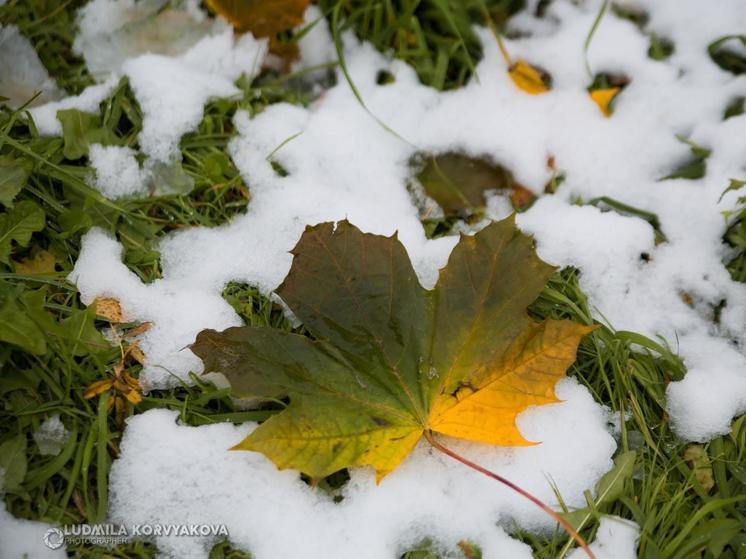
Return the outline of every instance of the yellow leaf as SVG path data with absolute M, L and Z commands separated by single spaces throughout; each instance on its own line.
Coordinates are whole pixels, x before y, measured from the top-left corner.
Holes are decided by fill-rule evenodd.
M 96 306 L 96 315 L 114 323 L 121 322 L 123 318 L 123 315 L 120 303 L 115 298 L 98 298 L 93 302 Z
M 114 381 L 112 380 L 101 380 L 93 383 L 88 386 L 85 391 L 83 395 L 84 399 L 90 399 L 112 388 Z
M 126 338 L 130 338 L 138 336 L 144 333 L 149 330 L 152 326 L 152 322 L 145 322 L 127 331 L 122 335 Z
M 56 259 L 53 254 L 45 250 L 40 250 L 28 258 L 18 261 L 14 261 L 15 273 L 26 275 L 31 275 L 51 273 L 55 272 Z
M 130 374 L 125 371 L 122 375 L 123 380 L 125 381 L 128 386 L 135 390 L 139 392 L 140 390 L 140 385 L 139 380 L 134 378 Z
M 565 374 L 566 369 L 575 361 L 578 341 L 595 328 L 568 321 L 548 321 L 533 325 L 513 345 L 496 368 L 487 375 L 482 384 L 475 386 L 466 385 L 453 394 L 441 394 L 432 405 L 429 418 L 430 429 L 445 435 L 491 444 L 515 446 L 532 444 L 521 435 L 515 423 L 516 416 L 530 406 L 559 402 L 554 393 L 554 386 Z
M 597 89 L 590 91 L 590 98 L 598 105 L 602 112 L 607 118 L 611 116 L 611 109 L 610 105 L 616 96 L 621 90 L 621 87 L 609 87 L 611 88 Z
M 207 5 L 212 11 L 228 20 L 238 32 L 250 32 L 257 38 L 274 36 L 279 32 L 289 30 L 303 23 L 303 15 L 311 0 L 206 0 Z
M 379 424 L 372 423 L 364 416 L 348 416 L 355 408 L 354 402 L 346 405 L 330 398 L 321 405 L 289 407 L 284 413 L 273 416 L 262 424 L 262 430 L 254 437 L 247 438 L 230 449 L 257 451 L 269 456 L 279 468 L 291 468 L 303 463 L 303 471 L 315 477 L 323 477 L 332 472 L 351 466 L 374 466 L 378 481 L 395 469 L 411 451 L 423 434 L 422 426 L 407 420 L 404 425 L 399 425 L 383 417 L 377 418 Z
M 142 401 L 142 397 L 139 392 L 136 391 L 132 389 L 122 393 L 127 400 L 134 405 L 138 404 Z
M 520 58 L 509 68 L 509 74 L 515 85 L 525 92 L 533 95 L 543 93 L 549 90 L 549 89 L 540 70 Z
M 143 352 L 137 343 L 135 343 L 127 347 L 126 354 L 130 356 L 136 361 L 144 366 L 146 358 Z
M 711 462 L 705 449 L 702 445 L 690 445 L 685 450 L 683 454 L 684 459 L 694 471 L 695 477 L 702 487 L 708 492 L 715 486 L 715 482 Z

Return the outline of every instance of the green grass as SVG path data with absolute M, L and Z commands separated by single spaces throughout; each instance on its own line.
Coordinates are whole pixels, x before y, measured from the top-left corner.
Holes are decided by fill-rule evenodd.
M 103 344 L 95 329 L 109 325 L 86 311 L 73 285 L 65 280 L 79 254 L 81 237 L 93 224 L 109 230 L 125 247 L 125 263 L 147 283 L 161 276 L 157 240 L 175 229 L 192 226 L 215 227 L 246 209 L 252 186 L 244 183 L 226 152 L 235 110 L 245 109 L 254 115 L 273 102 L 309 103 L 312 95 L 293 77 L 265 73 L 253 84 L 238 82 L 245 95 L 239 102 L 218 101 L 209 104 L 199 129 L 182 140 L 182 170 L 195 183 L 191 193 L 111 203 L 86 186 L 87 158 L 66 159 L 64 139 L 39 137 L 26 113 L 0 109 L 0 162 L 22 169 L 28 178 L 13 204 L 28 201 L 45 211 L 44 226 L 32 235 L 28 246 L 13 245 L 10 263 L 0 263 L 0 314 L 15 304 L 15 312 L 28 316 L 44 338 L 45 351 L 5 343 L 0 346 L 0 445 L 12 440 L 25 443 L 24 459 L 13 464 L 23 481 L 4 496 L 8 509 L 18 517 L 65 523 L 96 522 L 106 515 L 109 467 L 119 453 L 123 416 L 159 407 L 178 410 L 183 421 L 193 426 L 222 421 L 261 421 L 273 413 L 273 407 L 246 412 L 235 408 L 227 392 L 193 377 L 194 385 L 153 392 L 120 415 L 106 413 L 105 398 L 84 399 L 83 392 L 90 383 L 106 378 L 120 359 L 120 349 Z M 634 451 L 634 468 L 614 497 L 588 503 L 585 511 L 571 515 L 587 538 L 592 538 L 602 514 L 614 514 L 635 520 L 642 529 L 639 557 L 654 559 L 714 558 L 739 559 L 746 557 L 746 508 L 742 499 L 746 489 L 746 418 L 734 420 L 731 433 L 703 445 L 715 485 L 708 491 L 683 456 L 688 447 L 671 432 L 664 399 L 666 383 L 684 376 L 683 364 L 666 344 L 602 326 L 584 340 L 570 374 L 586 385 L 596 400 L 623 416 L 619 453 Z M 457 87 L 469 80 L 482 51 L 469 25 L 483 20 L 482 1 L 412 0 L 321 0 L 325 13 L 339 25 L 413 65 L 423 83 L 442 89 Z M 82 1 L 11 0 L 0 9 L 0 23 L 15 23 L 32 41 L 46 67 L 62 87 L 75 94 L 91 81 L 81 61 L 72 54 L 74 11 Z M 557 273 L 530 310 L 537 317 L 567 318 L 591 324 L 589 306 L 578 284 L 578 272 L 568 268 Z M 101 106 L 97 124 L 114 144 L 135 146 L 142 119 L 136 102 L 125 80 Z M 222 294 L 248 324 L 291 329 L 280 308 L 246 284 L 228 284 Z M 58 457 L 40 456 L 30 436 L 42 421 L 57 412 L 73 435 Z M 738 252 L 729 267 L 735 279 L 745 280 L 746 212 L 742 208 L 732 215 L 726 239 Z M 87 546 L 70 550 L 77 557 L 153 557 L 157 551 L 152 544 L 136 542 L 111 550 Z M 549 539 L 522 532 L 516 536 L 533 546 L 537 558 L 560 558 L 567 549 L 567 537 L 559 532 Z M 17 273 L 17 261 L 46 250 L 55 256 L 55 270 L 36 275 Z M 493 20 L 501 22 L 521 3 L 489 0 L 486 4 Z M 437 546 L 426 542 L 404 555 L 409 559 L 440 557 Z M 224 542 L 214 548 L 210 557 L 247 557 Z M 342 474 L 319 485 L 332 492 L 346 479 Z M 448 234 L 455 222 L 434 223 L 440 234 Z M 129 361 L 128 370 L 136 377 L 140 366 Z M 479 550 L 465 546 L 475 558 Z M 13 211 L 3 207 L 0 216 Z

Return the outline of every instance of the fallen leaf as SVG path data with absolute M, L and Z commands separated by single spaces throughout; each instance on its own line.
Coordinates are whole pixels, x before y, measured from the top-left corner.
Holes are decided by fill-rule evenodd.
M 311 0 L 205 0 L 209 9 L 222 16 L 231 23 L 238 32 L 250 32 L 257 38 L 273 36 L 280 32 L 289 30 L 303 23 L 304 13 Z
M 509 75 L 516 86 L 525 92 L 534 95 L 544 93 L 550 89 L 547 83 L 546 73 L 528 63 L 522 59 L 518 59 L 509 69 Z
M 127 331 L 122 335 L 126 338 L 132 338 L 144 333 L 149 330 L 152 326 L 152 322 L 145 322 Z
M 418 172 L 417 179 L 422 186 L 426 194 L 440 206 L 446 217 L 454 217 L 465 218 L 482 211 L 486 203 L 485 192 L 492 190 L 511 190 L 511 201 L 515 210 L 524 209 L 536 198 L 531 192 L 517 182 L 508 169 L 485 158 L 478 158 L 455 152 L 448 152 L 426 158 L 422 170 Z
M 297 61 L 300 57 L 300 49 L 297 42 L 279 40 L 274 36 L 269 38 L 269 52 L 278 59 L 277 69 L 283 72 L 289 72 L 293 62 Z
M 56 259 L 53 254 L 46 250 L 40 250 L 29 257 L 18 261 L 14 261 L 14 269 L 17 274 L 28 275 L 45 274 L 55 272 Z
M 689 445 L 685 450 L 683 454 L 684 459 L 694 471 L 695 477 L 700 484 L 707 492 L 711 491 L 715 484 L 711 462 L 703 445 Z
M 346 221 L 309 226 L 296 246 L 291 270 L 277 292 L 314 338 L 265 327 L 234 327 L 220 333 L 209 329 L 200 333 L 191 348 L 204 362 L 206 371 L 220 371 L 230 380 L 235 395 L 272 398 L 289 395 L 290 405 L 257 428 L 234 449 L 259 451 L 269 457 L 279 468 L 295 468 L 317 479 L 349 466 L 373 466 L 379 480 L 399 465 L 427 431 L 494 445 L 530 445 L 515 425 L 515 416 L 529 406 L 557 402 L 553 387 L 574 361 L 579 340 L 594 328 L 564 320 L 533 321 L 525 311 L 544 287 L 553 269 L 537 257 L 530 238 L 519 232 L 512 217 L 490 225 L 474 236 L 462 236 L 432 291 L 421 286 L 403 245 L 395 238 L 363 233 Z
M 122 322 L 123 318 L 122 310 L 119 301 L 113 298 L 96 298 L 94 302 L 97 317 L 99 317 L 114 323 Z
M 595 89 L 590 91 L 589 94 L 591 98 L 598 106 L 606 118 L 610 117 L 612 113 L 610 105 L 618 93 L 621 91 L 621 87 L 611 87 L 609 88 Z
M 211 32 L 214 22 L 207 18 L 201 18 L 190 10 L 181 2 L 139 2 L 121 2 L 117 7 L 117 17 L 112 19 L 110 25 L 96 25 L 91 13 L 82 16 L 80 23 L 82 29 L 76 36 L 76 48 L 86 53 L 85 58 L 88 71 L 93 75 L 106 75 L 119 70 L 126 60 L 145 54 L 155 54 L 175 57 L 182 54 Z
M 137 342 L 128 346 L 125 352 L 125 357 L 129 356 L 130 357 L 143 366 L 145 364 L 146 358 L 144 353 Z
M 518 183 L 514 183 L 512 188 L 511 197 L 511 203 L 513 208 L 517 211 L 524 211 L 530 207 L 536 199 L 536 195 L 532 192 Z
M 111 395 L 108 401 L 108 412 L 115 411 L 120 423 L 123 419 L 127 408 L 127 403 L 134 405 L 139 404 L 142 400 L 140 382 L 124 369 L 124 357 L 121 362 L 117 364 L 113 367 L 113 378 L 101 380 L 92 383 L 87 387 L 83 394 L 84 399 L 91 399 L 104 393 L 111 392 Z
M 90 399 L 111 389 L 113 385 L 113 380 L 107 380 L 103 380 L 97 381 L 89 385 L 83 393 L 83 397 L 86 399 Z

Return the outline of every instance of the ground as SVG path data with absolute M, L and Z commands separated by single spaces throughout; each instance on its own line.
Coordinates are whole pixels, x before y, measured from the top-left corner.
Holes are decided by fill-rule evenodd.
M 156 556 L 264 557 L 368 553 L 372 557 L 521 556 L 562 557 L 571 546 L 568 537 L 526 504 L 419 447 L 410 461 L 378 487 L 369 471 L 344 471 L 312 484 L 252 453 L 223 453 L 284 404 L 236 402 L 225 385 L 201 375 L 201 363 L 185 348 L 200 330 L 249 324 L 308 334 L 272 294 L 290 267 L 292 248 L 306 224 L 347 219 L 368 232 L 389 235 L 397 231 L 424 286 L 431 287 L 457 239 L 519 209 L 517 223 L 557 271 L 529 310 L 536 319 L 555 318 L 600 325 L 583 343 L 558 392 L 566 403 L 526 412 L 518 426 L 544 441 L 540 448 L 514 451 L 461 444 L 458 449 L 554 502 L 603 557 L 744 557 L 746 553 L 744 379 L 746 209 L 737 189 L 744 170 L 744 52 L 739 44 L 746 21 L 736 1 L 717 9 L 696 3 L 440 2 L 321 1 L 306 14 L 306 23 L 277 35 L 268 59 L 264 43 L 206 18 L 197 1 L 134 12 L 131 3 L 92 2 L 85 17 L 79 2 L 9 1 L 0 6 L 0 95 L 10 99 L 0 107 L 0 464 L 6 513 L 0 514 L 0 557 L 17 557 L 22 529 L 37 539 L 26 551 L 43 554 L 43 526 L 19 523 L 16 517 L 50 524 L 218 521 L 229 526 L 230 537 L 186 542 L 153 537 L 108 547 L 68 543 L 71 556 L 151 557 Z M 488 166 L 508 188 L 453 201 L 428 190 L 427 162 L 454 152 Z M 551 91 L 533 96 L 512 81 L 501 48 L 551 74 Z M 586 91 L 622 88 L 605 115 Z M 276 53 L 298 42 L 301 58 L 288 62 Z M 635 522 L 614 532 L 615 517 Z M 24 36 L 39 60 L 22 50 Z

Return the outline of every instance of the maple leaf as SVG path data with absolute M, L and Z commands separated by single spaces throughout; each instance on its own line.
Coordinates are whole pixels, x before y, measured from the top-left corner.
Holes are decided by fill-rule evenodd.
M 438 203 L 446 217 L 468 218 L 473 215 L 479 216 L 483 211 L 486 204 L 485 193 L 492 190 L 510 190 L 511 202 L 515 210 L 524 210 L 534 202 L 535 195 L 516 181 L 512 173 L 503 166 L 483 157 L 473 157 L 457 152 L 447 152 L 426 158 L 421 170 L 417 174 L 417 178 L 427 195 Z
M 288 408 L 263 423 L 234 449 L 261 451 L 280 468 L 295 468 L 317 479 L 349 466 L 373 466 L 379 480 L 399 465 L 423 435 L 432 432 L 495 445 L 529 445 L 514 423 L 517 415 L 531 405 L 557 402 L 553 387 L 574 359 L 579 340 L 593 328 L 567 321 L 533 322 L 525 309 L 537 297 L 554 269 L 536 256 L 531 239 L 518 231 L 512 217 L 489 226 L 474 236 L 462 236 L 433 290 L 422 288 L 402 244 L 395 238 L 362 233 L 346 221 L 308 226 L 295 248 L 292 268 L 277 292 L 316 339 L 264 327 L 234 327 L 220 333 L 209 329 L 200 333 L 191 348 L 203 360 L 207 371 L 219 371 L 228 377 L 237 396 L 290 397 Z

